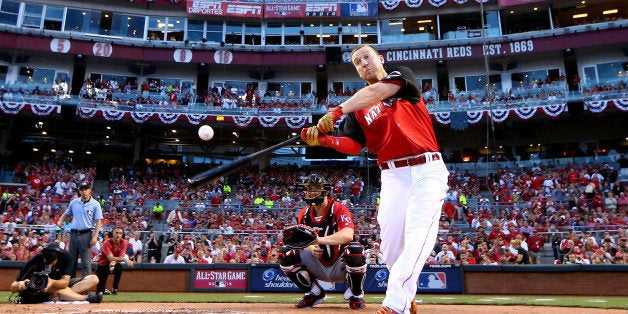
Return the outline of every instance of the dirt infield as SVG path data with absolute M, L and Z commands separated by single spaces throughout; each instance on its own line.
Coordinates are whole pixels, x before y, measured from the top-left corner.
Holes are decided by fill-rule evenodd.
M 249 303 L 104 303 L 100 304 L 87 304 L 73 305 L 69 304 L 59 305 L 42 305 L 0 304 L 0 313 L 227 313 L 231 314 L 252 313 L 284 314 L 301 313 L 317 314 L 366 313 L 374 313 L 380 305 L 374 304 L 368 304 L 366 310 L 361 311 L 351 310 L 344 304 L 321 304 L 314 308 L 296 309 L 290 305 L 284 304 L 259 303 L 255 304 Z M 545 313 L 560 314 L 585 313 L 589 314 L 604 313 L 626 313 L 625 310 L 615 310 L 587 308 L 552 307 L 530 306 L 500 306 L 478 305 L 434 305 L 424 304 L 419 307 L 419 313 L 471 313 L 475 314 L 498 313 Z

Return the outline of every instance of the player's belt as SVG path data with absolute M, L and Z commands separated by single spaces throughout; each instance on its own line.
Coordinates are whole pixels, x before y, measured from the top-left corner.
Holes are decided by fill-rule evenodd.
M 385 162 L 381 163 L 379 166 L 381 170 L 394 169 L 403 167 L 419 165 L 427 163 L 436 160 L 441 160 L 442 158 L 440 153 L 436 152 L 427 152 L 429 153 L 424 153 L 420 155 L 413 156 L 401 159 L 392 160 Z

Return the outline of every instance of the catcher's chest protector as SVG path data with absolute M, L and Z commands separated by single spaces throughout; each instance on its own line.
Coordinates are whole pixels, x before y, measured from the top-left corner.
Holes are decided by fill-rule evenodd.
M 324 217 L 318 222 L 317 222 L 311 217 L 316 216 L 316 209 L 312 206 L 308 206 L 303 216 L 303 224 L 313 227 L 319 228 L 319 237 L 327 236 L 336 233 L 338 230 L 338 226 L 334 218 L 334 208 L 335 202 L 332 202 L 329 209 Z M 339 256 L 345 245 L 339 246 L 320 245 L 324 252 L 321 261 L 327 266 L 333 264 Z

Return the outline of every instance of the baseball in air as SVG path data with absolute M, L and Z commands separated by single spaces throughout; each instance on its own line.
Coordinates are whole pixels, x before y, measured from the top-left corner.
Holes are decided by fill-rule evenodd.
M 214 135 L 214 131 L 211 126 L 207 125 L 202 125 L 198 130 L 198 134 L 201 139 L 205 141 L 208 141 L 212 139 Z

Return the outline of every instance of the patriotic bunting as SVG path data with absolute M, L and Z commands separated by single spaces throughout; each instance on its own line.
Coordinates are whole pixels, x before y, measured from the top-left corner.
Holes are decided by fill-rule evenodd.
M 186 116 L 189 122 L 193 125 L 198 125 L 209 116 L 205 114 L 187 114 L 184 116 Z
M 131 112 L 131 116 L 133 120 L 137 123 L 143 123 L 145 122 L 155 114 L 151 112 Z
M 23 103 L 14 103 L 2 102 L 1 108 L 4 113 L 9 114 L 16 114 L 24 108 L 25 104 Z
M 37 104 L 33 104 L 35 105 L 31 105 L 31 111 L 35 114 L 41 116 L 45 116 L 50 115 L 53 111 L 57 113 L 61 113 L 61 109 L 59 105 L 53 105 Z
M 253 121 L 253 117 L 247 116 L 234 116 L 233 119 L 235 124 L 240 127 L 246 127 Z
M 162 122 L 166 124 L 171 124 L 177 121 L 181 114 L 175 113 L 158 113 L 157 115 Z
M 484 114 L 484 111 L 468 111 L 467 114 L 469 118 L 469 123 L 472 124 L 478 123 L 482 118 Z
M 106 109 L 78 106 L 77 117 L 87 120 L 99 116 L 108 121 L 118 121 L 128 117 L 137 123 L 144 123 L 156 115 L 163 124 L 173 124 L 183 117 L 192 125 L 198 125 L 212 118 L 207 114 L 175 113 L 119 110 L 115 109 Z M 504 122 L 510 115 L 510 111 L 513 111 L 515 116 L 523 120 L 529 120 L 540 112 L 552 117 L 557 117 L 567 111 L 567 104 L 555 104 L 536 107 L 524 107 L 509 109 L 475 110 L 466 112 L 469 124 L 476 124 L 486 115 L 496 122 Z M 313 122 L 311 115 L 295 116 L 257 116 L 251 113 L 251 115 L 237 116 L 226 116 L 226 123 L 231 121 L 240 128 L 248 127 L 257 120 L 262 127 L 269 128 L 274 127 L 282 121 L 291 129 L 300 129 Z M 61 114 L 61 105 L 0 102 L 0 114 L 17 115 L 23 110 L 29 111 L 36 115 L 43 116 Z M 594 113 L 599 113 L 608 110 L 613 105 L 619 110 L 628 112 L 628 99 L 619 99 L 585 102 L 585 108 Z M 434 112 L 433 117 L 439 123 L 445 125 L 452 123 L 450 112 Z M 337 121 L 336 128 L 341 123 L 345 116 Z
M 435 119 L 440 123 L 446 125 L 450 123 L 451 122 L 450 117 L 451 119 L 451 113 L 449 112 L 439 112 L 434 114 Z
M 516 115 L 523 120 L 527 120 L 533 117 L 537 110 L 537 108 L 535 107 L 525 107 L 521 108 L 517 108 L 514 110 Z

